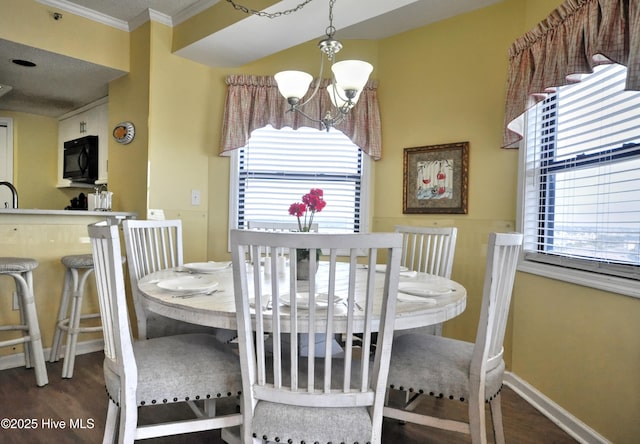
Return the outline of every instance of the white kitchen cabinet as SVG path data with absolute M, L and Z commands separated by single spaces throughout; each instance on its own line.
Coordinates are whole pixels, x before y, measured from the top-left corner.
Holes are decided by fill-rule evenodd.
M 91 187 L 94 185 L 88 184 L 77 184 L 62 178 L 63 174 L 64 150 L 64 142 L 91 135 L 98 135 L 99 151 L 99 161 L 98 178 L 94 184 L 106 184 L 108 180 L 107 168 L 108 162 L 108 139 L 109 135 L 108 126 L 108 98 L 103 98 L 86 106 L 65 115 L 60 118 L 58 136 L 58 187 Z

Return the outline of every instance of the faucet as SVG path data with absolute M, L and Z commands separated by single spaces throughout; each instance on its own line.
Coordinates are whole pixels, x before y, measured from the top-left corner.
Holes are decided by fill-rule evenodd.
M 18 207 L 18 194 L 17 190 L 13 184 L 9 182 L 5 181 L 1 181 L 3 182 L 0 182 L 0 186 L 7 186 L 10 190 L 12 194 L 13 201 L 13 205 L 12 208 L 17 209 Z M 6 206 L 6 201 L 5 203 L 5 208 Z

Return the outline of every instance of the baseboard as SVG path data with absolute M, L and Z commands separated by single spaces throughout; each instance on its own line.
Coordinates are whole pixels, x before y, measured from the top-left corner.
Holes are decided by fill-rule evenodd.
M 579 442 L 586 444 L 610 444 L 610 441 L 600 435 L 594 430 L 547 397 L 535 388 L 511 372 L 505 372 L 504 379 L 504 384 L 512 389 L 526 401 L 559 427 Z
M 22 352 L 0 357 L 0 370 L 2 370 L 24 366 L 25 365 L 24 354 Z M 102 339 L 97 339 L 95 340 L 78 342 L 76 348 L 76 355 L 79 355 L 104 350 L 104 343 Z M 50 348 L 46 348 L 44 351 L 45 361 L 49 363 Z M 64 354 L 65 346 L 63 346 L 60 352 L 63 357 Z

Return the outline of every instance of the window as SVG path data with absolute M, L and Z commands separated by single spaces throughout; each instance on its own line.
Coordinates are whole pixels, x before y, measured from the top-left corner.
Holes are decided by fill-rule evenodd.
M 626 68 L 620 65 L 605 65 L 597 68 L 593 74 L 583 76 L 581 82 L 561 87 L 527 113 L 527 129 L 522 157 L 521 225 L 525 238 L 523 251 L 525 262 L 530 261 L 597 273 L 603 275 L 640 280 L 640 163 L 640 92 L 624 91 Z
M 235 151 L 231 169 L 230 227 L 245 228 L 248 220 L 255 220 L 277 222 L 296 222 L 296 218 L 288 214 L 289 205 L 301 201 L 302 195 L 308 193 L 311 188 L 322 188 L 327 206 L 313 217 L 321 232 L 366 232 L 367 208 L 367 171 L 368 157 L 341 132 L 332 128 L 329 132 L 308 128 L 276 130 L 269 126 L 252 132 L 248 145 Z

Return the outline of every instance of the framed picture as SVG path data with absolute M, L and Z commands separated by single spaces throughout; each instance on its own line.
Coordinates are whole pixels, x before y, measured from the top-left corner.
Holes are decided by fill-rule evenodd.
M 425 213 L 434 213 L 467 214 L 468 208 L 468 158 L 469 142 L 464 142 L 409 148 L 405 148 L 403 166 L 404 171 L 403 196 L 403 213 L 408 214 Z

